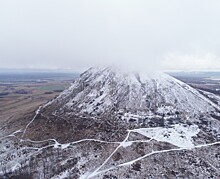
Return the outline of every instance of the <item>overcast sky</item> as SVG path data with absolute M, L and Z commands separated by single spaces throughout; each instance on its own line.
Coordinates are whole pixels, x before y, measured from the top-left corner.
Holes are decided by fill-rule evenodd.
M 19 68 L 68 69 L 79 70 L 87 68 L 91 66 L 102 65 L 117 64 L 126 66 L 127 68 L 147 70 L 160 68 L 164 70 L 220 70 L 220 0 L 62 0 L 0 0 L 0 68 Z

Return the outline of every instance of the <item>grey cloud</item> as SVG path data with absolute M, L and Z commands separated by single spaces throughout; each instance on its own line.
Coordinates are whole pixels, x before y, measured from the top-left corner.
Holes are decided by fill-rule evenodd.
M 115 64 L 124 65 L 129 68 L 146 69 L 150 69 L 167 68 L 166 63 L 171 54 L 181 54 L 185 57 L 195 53 L 195 49 L 199 48 L 200 50 L 218 57 L 219 59 L 220 45 L 220 23 L 219 19 L 220 15 L 220 1 L 214 0 L 209 1 L 205 0 L 181 0 L 177 1 L 171 0 L 151 0 L 147 1 L 143 0 L 138 0 L 134 1 L 128 0 L 92 0 L 77 1 L 67 0 L 63 1 L 53 0 L 40 0 L 36 1 L 22 0 L 8 0 L 0 2 L 0 63 L 1 67 L 21 68 L 61 68 L 84 69 L 91 66 L 103 64 Z M 175 63 L 180 70 L 178 58 L 173 60 L 173 56 L 170 62 L 175 70 Z M 182 61 L 182 67 L 190 70 L 191 66 L 185 64 L 190 60 Z M 217 64 L 212 64 L 216 67 Z

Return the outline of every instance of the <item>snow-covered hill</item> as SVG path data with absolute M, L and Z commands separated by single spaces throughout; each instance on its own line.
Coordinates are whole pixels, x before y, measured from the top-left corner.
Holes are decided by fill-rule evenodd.
M 4 162 L 0 162 L 0 176 L 22 178 L 27 175 L 31 178 L 74 178 L 89 179 L 150 178 L 220 178 L 220 167 L 219 163 L 220 155 L 220 116 L 219 109 L 220 99 L 216 95 L 197 90 L 182 82 L 166 74 L 160 73 L 145 73 L 129 72 L 113 67 L 106 68 L 91 68 L 82 74 L 68 89 L 61 93 L 58 97 L 39 107 L 31 119 L 22 129 L 0 139 L 0 158 Z
M 55 112 L 64 111 L 67 112 L 76 111 L 81 114 L 100 115 L 107 113 L 122 115 L 122 118 L 126 118 L 126 116 L 137 115 L 143 118 L 153 115 L 166 116 L 166 115 L 171 116 L 181 114 L 193 116 L 204 113 L 208 113 L 216 111 L 219 107 L 207 98 L 188 85 L 164 73 L 152 73 L 150 74 L 144 73 L 126 72 L 114 67 L 110 67 L 106 68 L 91 68 L 82 74 L 79 79 L 74 82 L 71 87 L 62 93 L 57 99 L 52 102 L 55 104 L 59 104 L 59 110 Z

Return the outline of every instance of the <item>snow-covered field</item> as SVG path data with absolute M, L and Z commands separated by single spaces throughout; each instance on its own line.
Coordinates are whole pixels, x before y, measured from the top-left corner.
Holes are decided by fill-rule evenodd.
M 173 145 L 181 148 L 185 148 L 189 149 L 194 147 L 193 141 L 192 137 L 196 136 L 199 132 L 200 131 L 198 127 L 199 126 L 193 125 L 189 126 L 180 124 L 176 124 L 176 125 L 171 126 L 168 128 L 159 127 L 151 128 L 141 128 L 132 130 L 132 132 L 136 132 L 152 139 L 163 142 L 167 142 L 173 144 Z

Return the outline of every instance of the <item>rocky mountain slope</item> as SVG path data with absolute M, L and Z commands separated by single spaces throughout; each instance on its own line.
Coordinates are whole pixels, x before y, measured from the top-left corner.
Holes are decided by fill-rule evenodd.
M 0 175 L 7 177 L 27 175 L 34 178 L 101 178 L 105 179 L 128 178 L 220 178 L 220 115 L 219 98 L 213 94 L 205 94 L 174 78 L 162 73 L 139 73 L 123 71 L 117 68 L 109 67 L 107 68 L 92 68 L 81 74 L 80 78 L 73 82 L 70 88 L 64 91 L 56 98 L 39 108 L 24 128 L 9 135 L 1 138 L 0 158 L 2 159 Z
M 219 107 L 199 93 L 198 91 L 178 80 L 168 75 L 161 73 L 145 74 L 141 73 L 127 72 L 120 71 L 120 69 L 111 67 L 107 68 L 92 68 L 82 74 L 80 78 L 67 90 L 62 93 L 53 103 L 58 103 L 61 107 L 58 111 L 69 110 L 70 112 L 77 111 L 77 113 L 93 115 L 102 115 L 103 113 L 116 112 L 122 113 L 124 114 L 128 112 L 134 114 L 140 114 L 148 116 L 153 113 L 156 114 L 161 115 L 169 113 L 174 114 L 177 112 L 187 114 L 196 114 L 213 112 L 219 109 Z

